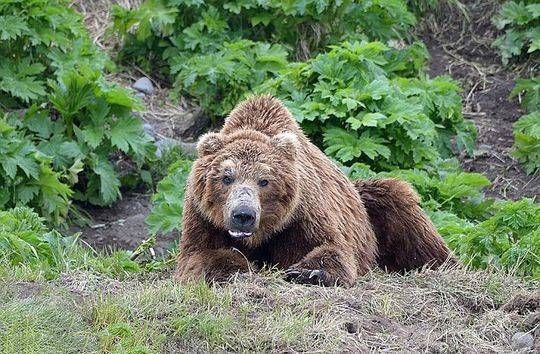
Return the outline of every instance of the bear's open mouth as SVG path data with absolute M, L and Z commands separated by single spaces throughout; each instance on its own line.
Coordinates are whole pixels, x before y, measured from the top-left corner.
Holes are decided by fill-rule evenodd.
M 238 231 L 228 230 L 229 234 L 234 238 L 241 239 L 249 237 L 252 235 L 252 232 L 246 232 Z

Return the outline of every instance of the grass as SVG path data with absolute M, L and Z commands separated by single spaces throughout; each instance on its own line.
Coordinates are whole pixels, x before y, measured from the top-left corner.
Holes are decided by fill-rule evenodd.
M 534 330 L 533 311 L 540 309 L 540 283 L 488 272 L 471 272 L 463 270 L 441 270 L 413 273 L 403 276 L 374 272 L 362 278 L 355 287 L 348 289 L 294 285 L 284 282 L 277 273 L 239 275 L 228 284 L 216 285 L 197 283 L 181 286 L 171 281 L 168 274 L 160 273 L 132 276 L 120 281 L 101 274 L 78 271 L 63 273 L 55 281 L 22 282 L 19 274 L 12 273 L 0 279 L 0 353 L 94 353 L 150 353 L 200 351 L 369 351 L 487 351 L 506 352 L 511 350 L 511 337 L 517 331 Z

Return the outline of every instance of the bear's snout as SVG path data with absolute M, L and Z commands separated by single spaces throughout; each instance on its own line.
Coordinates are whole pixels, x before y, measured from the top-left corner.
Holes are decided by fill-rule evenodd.
M 255 223 L 256 215 L 256 211 L 250 208 L 246 207 L 240 207 L 232 211 L 232 224 L 240 230 L 243 231 L 252 231 L 247 229 L 252 228 Z
M 240 239 L 249 237 L 253 235 L 257 228 L 259 223 L 260 209 L 260 205 L 257 192 L 252 187 L 245 185 L 240 185 L 233 190 L 229 197 L 225 211 L 225 216 L 227 228 L 229 233 L 233 238 Z

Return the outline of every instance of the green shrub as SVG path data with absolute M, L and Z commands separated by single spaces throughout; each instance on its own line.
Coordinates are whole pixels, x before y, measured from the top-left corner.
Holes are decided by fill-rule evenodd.
M 379 42 L 345 42 L 325 54 L 321 54 L 307 62 L 290 64 L 277 78 L 268 81 L 256 89 L 260 92 L 270 92 L 282 99 L 314 142 L 323 148 L 327 154 L 343 164 L 365 163 L 375 171 L 381 171 L 399 168 L 414 168 L 432 164 L 440 158 L 451 156 L 451 138 L 456 135 L 458 148 L 472 150 L 475 134 L 474 126 L 463 118 L 461 111 L 461 101 L 456 83 L 446 78 L 426 79 L 398 77 L 407 65 L 397 51 L 389 48 Z M 425 53 L 416 51 L 417 59 L 409 57 L 410 62 L 422 61 Z M 418 71 L 409 69 L 411 75 Z M 414 53 L 406 49 L 407 54 Z
M 476 268 L 484 268 L 491 266 L 513 272 L 519 275 L 528 275 L 540 279 L 540 204 L 536 203 L 530 199 L 523 199 L 519 201 L 500 201 L 496 203 L 492 210 L 493 215 L 481 223 L 474 225 L 462 223 L 462 229 L 455 228 L 446 238 L 450 246 L 465 262 Z
M 504 30 L 504 33 L 493 42 L 493 46 L 499 50 L 504 64 L 508 63 L 511 58 L 522 56 L 525 52 L 531 55 L 537 54 L 540 49 L 540 5 L 534 0 L 525 0 L 517 2 L 513 1 L 508 1 L 503 4 L 498 14 L 493 20 L 494 23 L 499 30 Z
M 155 235 L 159 232 L 166 233 L 176 230 L 180 230 L 181 226 L 184 201 L 184 194 L 189 173 L 191 166 L 191 161 L 187 160 L 181 160 L 172 164 L 168 169 L 169 174 L 158 183 L 157 190 L 153 197 L 153 207 L 146 220 L 151 235 Z
M 404 37 L 415 19 L 402 0 L 349 1 L 276 1 L 240 0 L 232 1 L 148 0 L 136 9 L 130 11 L 116 6 L 114 13 L 115 28 L 124 39 L 124 46 L 119 58 L 134 61 L 145 69 L 165 78 L 171 75 L 175 76 L 174 87 L 178 93 L 194 98 L 214 121 L 221 118 L 237 103 L 240 97 L 268 78 L 274 77 L 286 65 L 287 56 L 304 59 L 323 50 L 329 45 L 347 39 L 371 38 L 381 40 Z
M 63 0 L 29 0 L 27 1 L 5 1 L 0 4 L 0 56 L 3 60 L 0 64 L 0 106 L 18 108 L 25 103 L 33 101 L 45 101 L 47 94 L 47 87 L 46 80 L 51 77 L 61 77 L 65 72 L 80 67 L 87 67 L 100 71 L 113 64 L 92 43 L 82 22 L 81 16 L 69 7 L 69 1 Z
M 68 261 L 73 252 L 76 237 L 62 237 L 57 231 L 48 231 L 43 223 L 43 219 L 27 208 L 16 208 L 9 211 L 0 211 L 0 258 L 9 259 L 13 265 L 38 263 L 45 264 L 49 267 L 58 267 L 62 268 L 64 263 Z
M 287 63 L 287 51 L 281 46 L 247 40 L 241 40 L 229 43 L 224 43 L 220 49 L 213 53 L 193 55 L 187 57 L 178 56 L 171 59 L 171 74 L 177 74 L 175 85 L 191 97 L 196 97 L 200 106 L 215 120 L 219 117 L 223 117 L 232 110 L 243 95 L 254 87 L 261 84 L 267 79 L 276 75 Z
M 0 209 L 10 208 L 19 205 L 31 205 L 43 215 L 47 215 L 52 222 L 58 222 L 67 215 L 69 208 L 72 191 L 68 185 L 62 181 L 64 176 L 52 169 L 51 159 L 39 151 L 30 138 L 10 124 L 5 117 L 0 117 L 0 183 L 2 187 L 0 191 Z
M 132 111 L 141 107 L 130 92 L 105 80 L 104 73 L 111 65 L 109 59 L 94 46 L 83 25 L 81 16 L 69 7 L 70 2 L 61 0 L 3 1 L 0 5 L 0 66 L 0 113 L 3 117 L 2 139 L 11 145 L 5 153 L 12 156 L 3 160 L 0 178 L 9 187 L 1 192 L 0 208 L 29 204 L 49 219 L 58 222 L 65 218 L 71 197 L 98 205 L 109 205 L 120 196 L 120 181 L 111 160 L 115 156 L 122 156 L 134 162 L 137 171 L 144 162 L 152 158 L 154 149 L 150 137 L 145 134 L 139 120 L 132 116 Z M 73 194 L 66 186 L 73 188 Z
M 526 172 L 530 174 L 540 169 L 540 111 L 535 111 L 535 112 L 522 116 L 518 121 L 513 124 L 515 141 L 513 154 L 519 161 L 523 163 Z
M 0 211 L 0 266 L 7 264 L 14 268 L 21 267 L 26 267 L 35 272 L 40 273 L 47 278 L 53 278 L 62 271 L 78 269 L 92 270 L 111 275 L 120 275 L 130 272 L 140 271 L 139 265 L 130 259 L 130 253 L 126 251 L 115 252 L 108 256 L 97 254 L 91 250 L 82 247 L 78 242 L 78 235 L 68 236 L 62 236 L 58 231 L 49 229 L 44 223 L 44 219 L 27 207 L 18 207 L 5 211 Z
M 412 184 L 422 197 L 424 207 L 431 210 L 442 210 L 451 212 L 462 218 L 470 220 L 482 220 L 488 213 L 489 208 L 494 201 L 490 199 L 485 199 L 482 189 L 490 185 L 489 180 L 481 174 L 477 173 L 468 173 L 457 170 L 455 171 L 447 171 L 441 170 L 429 173 L 423 170 L 394 170 L 394 171 L 378 174 L 378 176 L 387 177 L 393 177 L 405 180 Z
M 518 79 L 515 87 L 512 91 L 510 97 L 514 97 L 523 93 L 522 98 L 522 107 L 530 113 L 521 117 L 513 125 L 514 140 L 513 154 L 524 166 L 526 172 L 530 174 L 540 169 L 540 77 L 529 79 Z

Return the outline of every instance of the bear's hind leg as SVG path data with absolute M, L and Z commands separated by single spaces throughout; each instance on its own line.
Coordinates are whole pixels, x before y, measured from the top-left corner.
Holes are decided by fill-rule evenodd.
M 405 271 L 426 266 L 437 267 L 444 263 L 456 263 L 457 261 L 432 223 L 419 205 L 419 199 L 417 195 L 408 183 L 393 179 L 355 181 L 355 185 L 365 206 L 378 241 L 378 255 L 377 262 L 380 267 L 389 271 Z

